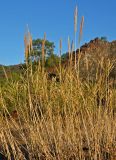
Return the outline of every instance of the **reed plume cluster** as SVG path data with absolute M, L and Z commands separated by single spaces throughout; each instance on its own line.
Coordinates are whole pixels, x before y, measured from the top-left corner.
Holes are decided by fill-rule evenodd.
M 30 33 L 28 28 L 27 27 L 27 31 L 25 35 L 24 34 L 24 38 L 25 52 L 25 58 L 26 62 L 27 62 L 30 54 L 33 49 L 32 38 L 31 33 Z
M 80 27 L 79 40 L 79 45 L 80 43 L 82 38 L 82 34 L 84 22 L 84 16 L 82 16 L 82 18 L 80 26 Z

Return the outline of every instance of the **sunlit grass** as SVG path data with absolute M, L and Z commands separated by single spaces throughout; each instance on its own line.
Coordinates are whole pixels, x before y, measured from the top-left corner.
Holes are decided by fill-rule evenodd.
M 26 158 L 31 160 L 36 159 L 42 159 L 53 160 L 51 159 L 62 160 L 68 159 L 91 160 L 114 160 L 116 148 L 116 120 L 115 116 L 116 106 L 116 89 L 109 75 L 114 66 L 115 60 L 111 61 L 107 57 L 107 60 L 103 58 L 91 60 L 79 52 L 78 59 L 75 59 L 75 56 L 72 56 L 74 47 L 72 42 L 72 48 L 69 39 L 68 40 L 69 59 L 65 68 L 60 59 L 59 65 L 55 67 L 57 77 L 59 77 L 59 81 L 54 77 L 50 79 L 47 71 L 44 65 L 44 52 L 45 36 L 44 38 L 42 49 L 43 58 L 42 65 L 40 61 L 34 70 L 33 67 L 33 63 L 30 64 L 26 63 L 27 68 L 24 73 L 20 75 L 17 81 L 8 78 L 4 69 L 6 80 L 5 84 L 0 89 L 0 110 L 1 108 L 0 117 L 0 151 L 10 160 L 12 157 L 16 160 L 22 160 Z M 62 51 L 62 41 L 60 41 L 60 58 Z M 26 49 L 26 59 L 28 54 Z M 81 31 L 81 37 L 82 35 L 82 29 Z
M 111 82 L 108 83 L 104 77 L 108 77 L 105 72 L 96 76 L 98 78 L 93 81 L 83 80 L 82 78 L 77 76 L 74 67 L 69 68 L 62 68 L 61 81 L 57 82 L 54 78 L 49 81 L 47 72 L 42 72 L 41 68 L 32 74 L 28 69 L 28 76 L 22 76 L 18 82 L 10 82 L 7 86 L 0 89 L 0 105 L 2 109 L 2 112 L 5 112 L 4 118 L 1 114 L 1 118 L 0 125 L 1 125 L 0 136 L 1 146 L 4 152 L 8 157 L 13 156 L 17 159 L 24 159 L 19 157 L 24 156 L 24 152 L 28 152 L 30 159 L 36 158 L 34 159 L 39 159 L 39 157 L 46 157 L 46 159 L 69 159 L 70 157 L 74 157 L 79 159 L 83 159 L 86 157 L 97 159 L 103 159 L 104 156 L 109 156 L 109 159 L 115 155 L 115 132 L 116 128 L 115 119 L 115 99 L 116 91 L 111 84 Z M 13 115 L 8 118 L 9 108 L 12 110 L 16 110 L 18 114 L 18 117 L 13 119 Z M 100 93 L 99 104 L 97 104 L 97 96 L 98 92 Z M 21 147 L 23 144 L 26 148 L 21 152 Z M 105 104 L 102 104 L 102 98 L 106 99 L 105 100 Z M 61 74 L 57 73 L 59 75 Z

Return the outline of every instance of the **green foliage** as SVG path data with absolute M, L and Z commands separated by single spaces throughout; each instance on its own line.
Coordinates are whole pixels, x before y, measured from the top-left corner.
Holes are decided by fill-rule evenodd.
M 30 53 L 29 60 L 34 61 L 34 60 L 37 61 L 40 59 L 41 61 L 42 55 L 42 41 L 44 40 L 40 39 L 35 39 L 37 40 L 33 40 L 33 51 Z M 53 54 L 55 46 L 54 43 L 47 40 L 45 42 L 45 46 L 44 50 L 46 57 L 51 56 L 49 55 Z
M 60 60 L 58 56 L 54 54 L 51 54 L 46 60 L 46 67 L 54 67 L 58 65 L 59 64 L 59 60 Z
M 101 36 L 101 40 L 107 42 L 107 37 L 103 36 L 102 38 Z
M 12 72 L 12 80 L 17 81 L 20 79 L 20 74 L 15 72 Z
M 61 57 L 62 61 L 66 61 L 67 57 L 67 53 L 64 53 L 64 55 L 63 53 Z

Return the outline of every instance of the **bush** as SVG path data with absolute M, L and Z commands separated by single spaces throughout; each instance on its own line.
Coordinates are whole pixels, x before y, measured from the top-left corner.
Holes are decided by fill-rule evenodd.
M 51 54 L 46 60 L 46 67 L 54 67 L 58 65 L 59 64 L 59 60 L 60 60 L 58 56 L 54 54 Z

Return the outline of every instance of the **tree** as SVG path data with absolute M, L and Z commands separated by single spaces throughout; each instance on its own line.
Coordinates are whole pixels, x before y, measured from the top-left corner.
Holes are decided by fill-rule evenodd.
M 37 40 L 33 40 L 32 45 L 33 43 L 33 49 L 30 53 L 29 58 L 29 60 L 33 61 L 31 62 L 41 60 L 42 56 L 42 45 L 43 39 L 35 39 Z M 54 43 L 47 40 L 46 39 L 45 44 L 44 51 L 46 59 L 47 58 L 54 53 L 54 49 L 55 47 Z
M 102 38 L 101 36 L 101 40 L 107 42 L 107 37 L 103 36 Z

